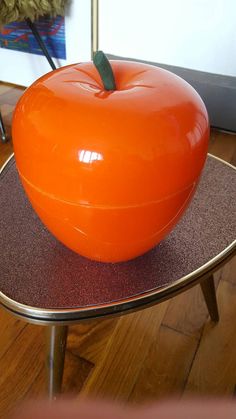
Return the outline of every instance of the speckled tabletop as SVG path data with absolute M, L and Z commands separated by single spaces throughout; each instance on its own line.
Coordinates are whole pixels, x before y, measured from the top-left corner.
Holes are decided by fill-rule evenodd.
M 107 264 L 91 261 L 72 252 L 56 240 L 44 227 L 32 209 L 23 191 L 16 168 L 14 158 L 10 160 L 0 176 L 0 247 L 1 251 L 0 262 L 0 293 L 20 303 L 38 308 L 50 309 L 87 307 L 93 305 L 109 304 L 115 301 L 119 301 L 145 293 L 173 283 L 189 274 L 205 264 L 225 250 L 235 240 L 236 230 L 236 171 L 229 166 L 209 156 L 207 161 L 199 186 L 190 206 L 177 226 L 165 240 L 148 253 L 131 261 L 117 264 Z

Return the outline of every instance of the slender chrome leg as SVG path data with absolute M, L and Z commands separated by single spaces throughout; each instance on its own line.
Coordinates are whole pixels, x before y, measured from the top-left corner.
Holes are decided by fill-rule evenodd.
M 60 393 L 61 389 L 63 374 L 65 353 L 67 337 L 68 330 L 68 326 L 46 326 L 46 345 L 47 343 L 46 352 L 46 361 L 47 379 L 48 393 L 50 400 L 55 399 L 56 395 Z
M 211 275 L 211 276 L 207 278 L 200 283 L 204 298 L 212 321 L 217 322 L 219 321 L 219 315 L 217 301 L 216 297 L 216 293 L 213 275 Z
M 1 138 L 2 142 L 6 142 L 7 140 L 6 133 L 4 125 L 2 118 L 1 111 L 0 113 L 0 126 Z

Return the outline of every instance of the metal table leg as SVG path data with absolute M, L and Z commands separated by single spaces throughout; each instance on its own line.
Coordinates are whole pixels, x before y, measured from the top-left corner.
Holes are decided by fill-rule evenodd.
M 212 321 L 217 322 L 219 321 L 219 315 L 217 301 L 216 297 L 216 293 L 213 274 L 211 276 L 205 279 L 200 283 L 204 298 Z
M 1 137 L 1 141 L 5 143 L 7 140 L 6 132 L 5 129 L 4 124 L 2 118 L 1 111 L 0 114 L 0 127 Z
M 62 379 L 63 377 L 64 363 L 66 344 L 67 339 L 68 327 L 66 326 L 46 326 L 46 345 L 47 343 L 46 352 L 46 359 L 47 381 L 49 398 L 52 400 L 61 392 Z

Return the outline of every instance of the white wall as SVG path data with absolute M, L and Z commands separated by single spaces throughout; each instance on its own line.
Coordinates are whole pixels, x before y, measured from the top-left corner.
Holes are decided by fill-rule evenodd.
M 152 61 L 215 73 L 236 76 L 236 0 L 100 0 L 100 49 L 113 54 Z

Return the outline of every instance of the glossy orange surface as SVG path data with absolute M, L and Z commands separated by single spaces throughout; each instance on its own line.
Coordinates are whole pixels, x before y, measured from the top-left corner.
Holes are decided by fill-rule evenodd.
M 118 90 L 108 92 L 103 89 L 100 77 L 93 63 L 83 63 L 65 67 L 45 75 L 28 88 L 18 103 L 14 116 L 13 127 L 13 138 L 17 167 L 26 192 L 35 210 L 48 229 L 61 241 L 70 248 L 84 256 L 101 261 L 114 262 L 131 259 L 147 251 L 163 239 L 175 225 L 193 196 L 207 153 L 209 130 L 208 116 L 202 100 L 193 88 L 179 77 L 163 69 L 139 63 L 120 61 L 111 61 Z

